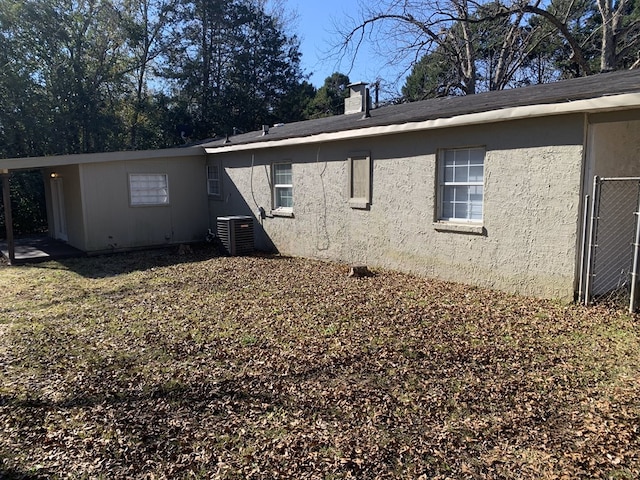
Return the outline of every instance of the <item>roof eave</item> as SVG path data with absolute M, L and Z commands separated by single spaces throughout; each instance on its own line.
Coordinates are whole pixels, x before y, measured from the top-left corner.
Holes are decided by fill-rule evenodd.
M 224 145 L 204 148 L 208 154 L 218 154 L 237 151 L 256 150 L 288 146 L 304 145 L 362 138 L 460 126 L 466 126 L 548 116 L 578 113 L 593 113 L 640 108 L 640 93 L 627 93 L 559 103 L 543 104 L 511 107 L 483 112 L 464 114 L 446 118 L 440 118 L 407 123 L 377 126 L 326 133 L 320 133 L 311 135 L 275 140 L 269 140 L 233 145 Z
M 51 156 L 9 158 L 0 159 L 0 169 L 16 170 L 17 169 L 28 169 L 48 167 L 55 167 L 65 165 L 83 164 L 122 161 L 132 161 L 195 156 L 203 153 L 202 147 L 198 146 L 187 147 L 153 150 L 140 150 L 79 154 L 75 154 Z

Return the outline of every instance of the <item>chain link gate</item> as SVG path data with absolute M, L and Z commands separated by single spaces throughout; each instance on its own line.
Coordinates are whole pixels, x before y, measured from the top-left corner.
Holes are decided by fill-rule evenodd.
M 630 312 L 635 312 L 637 305 L 638 271 L 640 243 L 640 225 L 638 221 L 640 214 L 640 177 L 628 177 L 602 178 L 597 176 L 594 179 L 593 194 L 589 203 L 589 196 L 586 197 L 587 210 L 583 219 L 583 234 L 581 276 L 579 295 L 586 305 L 598 300 L 615 300 L 628 302 Z

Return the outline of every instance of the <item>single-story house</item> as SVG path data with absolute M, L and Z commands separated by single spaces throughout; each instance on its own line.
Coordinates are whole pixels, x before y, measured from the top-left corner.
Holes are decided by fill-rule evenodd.
M 344 115 L 265 127 L 260 131 L 222 138 L 200 145 L 167 150 L 0 160 L 0 169 L 41 168 L 47 181 L 50 233 L 89 253 L 201 240 L 219 217 L 248 215 L 254 218 L 254 241 L 257 248 L 275 250 L 283 254 L 332 260 L 407 271 L 426 276 L 536 296 L 573 299 L 584 276 L 585 237 L 583 230 L 594 177 L 640 177 L 640 71 L 623 71 L 504 91 L 373 108 L 365 84 L 352 84 Z

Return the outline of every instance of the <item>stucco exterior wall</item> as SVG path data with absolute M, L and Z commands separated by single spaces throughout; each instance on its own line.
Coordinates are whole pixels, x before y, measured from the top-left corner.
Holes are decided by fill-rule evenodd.
M 80 180 L 85 216 L 86 234 L 85 251 L 92 252 L 122 250 L 132 248 L 184 243 L 203 240 L 206 233 L 208 219 L 206 185 L 205 156 L 191 157 L 109 162 L 80 165 Z M 169 204 L 154 206 L 130 206 L 129 177 L 131 173 L 152 174 L 168 174 Z
M 210 199 L 210 223 L 214 226 L 217 215 L 255 214 L 259 205 L 269 213 L 272 206 L 271 164 L 290 160 L 293 164 L 294 218 L 270 217 L 256 221 L 258 247 L 274 247 L 283 254 L 334 260 L 413 272 L 423 275 L 537 296 L 569 299 L 573 297 L 574 285 L 583 145 L 583 115 L 514 121 L 490 125 L 453 128 L 315 145 L 209 155 L 208 162 L 220 162 L 225 172 L 222 201 Z M 438 230 L 434 229 L 437 172 L 436 155 L 439 148 L 482 146 L 486 148 L 483 235 Z M 368 151 L 373 159 L 371 207 L 367 210 L 352 209 L 348 204 L 346 159 L 350 152 Z

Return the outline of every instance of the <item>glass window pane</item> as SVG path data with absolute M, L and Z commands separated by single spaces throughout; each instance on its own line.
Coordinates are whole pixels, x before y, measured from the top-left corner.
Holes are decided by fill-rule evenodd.
M 458 149 L 446 150 L 442 154 L 443 161 L 441 165 L 441 191 L 440 210 L 443 219 L 476 220 L 481 222 L 483 213 L 483 202 L 484 158 L 485 152 L 483 148 Z M 480 185 L 472 185 L 475 183 Z
M 483 198 L 483 187 L 479 186 L 471 186 L 470 189 L 470 201 L 475 202 L 482 202 Z
M 459 201 L 466 202 L 468 201 L 470 187 L 466 186 L 456 186 L 451 188 L 455 189 L 454 190 L 455 192 L 455 201 Z
M 220 189 L 220 169 L 218 165 L 211 165 L 207 167 L 208 189 L 208 195 L 218 196 L 221 194 Z
M 455 150 L 446 150 L 444 155 L 445 165 L 453 165 L 455 160 Z
M 468 165 L 469 161 L 469 153 L 467 149 L 462 149 L 460 150 L 455 150 L 455 165 L 458 166 L 463 166 Z
M 450 186 L 444 188 L 444 192 L 443 197 L 444 202 L 451 202 L 456 198 L 454 197 L 455 187 Z
M 472 149 L 470 150 L 469 151 L 469 158 L 470 162 L 469 163 L 473 165 L 482 165 L 484 162 L 484 149 Z
M 217 180 L 209 180 L 208 183 L 208 191 L 209 195 L 220 195 L 220 190 L 219 181 Z
M 468 181 L 473 182 L 479 182 L 483 180 L 483 166 L 470 166 L 469 169 L 469 177 Z
M 219 169 L 217 165 L 213 165 L 208 167 L 208 178 L 211 180 L 218 180 L 219 178 Z
M 447 219 L 452 218 L 453 218 L 453 203 L 449 202 L 445 202 L 444 204 L 443 202 L 443 208 L 442 217 Z
M 455 174 L 454 181 L 457 182 L 468 182 L 468 169 L 467 165 L 462 165 L 464 166 L 456 166 L 455 169 Z
M 482 204 L 478 204 L 472 204 L 471 206 L 470 215 L 470 219 L 473 220 L 482 220 L 482 216 L 483 212 Z
M 288 185 L 292 184 L 292 172 L 290 164 L 277 164 L 274 166 L 275 180 L 275 184 L 288 184 Z
M 293 204 L 292 187 L 276 187 L 276 208 L 292 208 Z
M 468 217 L 468 204 L 465 202 L 457 202 L 455 203 L 454 204 L 454 214 L 453 218 L 462 219 L 467 219 Z
M 132 174 L 129 176 L 130 194 L 130 205 L 147 205 L 168 204 L 168 180 L 166 174 Z
M 447 182 L 453 182 L 454 180 L 454 168 L 451 166 L 445 166 L 444 173 L 444 181 Z

